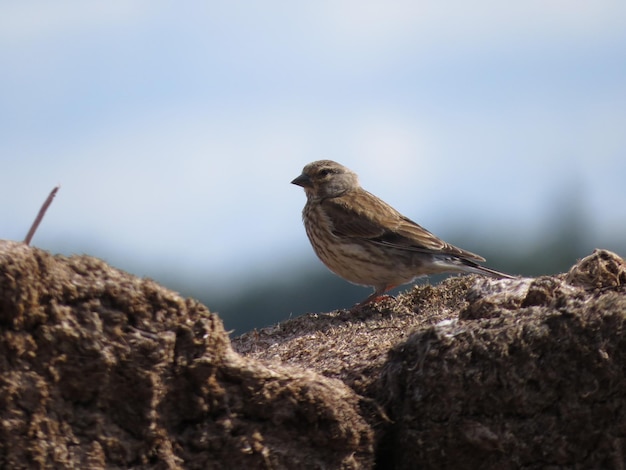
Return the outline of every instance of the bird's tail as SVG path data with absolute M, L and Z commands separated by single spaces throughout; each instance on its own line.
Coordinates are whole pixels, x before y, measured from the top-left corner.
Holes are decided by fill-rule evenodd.
M 515 279 L 516 277 L 481 265 L 470 259 L 458 257 L 450 257 L 448 256 L 444 257 L 436 256 L 433 261 L 441 270 L 441 272 L 464 272 L 485 275 L 501 279 Z
M 461 264 L 463 267 L 462 271 L 478 274 L 488 275 L 489 276 L 502 279 L 515 279 L 516 277 L 478 264 L 472 261 L 464 259 L 461 259 Z

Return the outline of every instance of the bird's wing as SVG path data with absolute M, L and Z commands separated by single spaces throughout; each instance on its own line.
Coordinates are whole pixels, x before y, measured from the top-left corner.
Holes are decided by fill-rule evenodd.
M 322 207 L 333 227 L 333 233 L 338 236 L 365 239 L 377 244 L 404 250 L 434 254 L 447 254 L 478 261 L 485 261 L 482 257 L 449 244 L 440 239 L 400 213 L 383 201 L 363 189 L 347 193 L 339 197 L 326 199 L 321 202 Z

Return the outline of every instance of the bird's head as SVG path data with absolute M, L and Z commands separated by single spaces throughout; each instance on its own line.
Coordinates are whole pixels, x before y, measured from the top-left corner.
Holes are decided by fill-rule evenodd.
M 331 160 L 321 160 L 310 163 L 304 167 L 301 175 L 294 179 L 291 183 L 303 187 L 308 199 L 322 199 L 336 197 L 341 195 L 348 191 L 359 187 L 358 178 L 356 174 L 344 166 Z

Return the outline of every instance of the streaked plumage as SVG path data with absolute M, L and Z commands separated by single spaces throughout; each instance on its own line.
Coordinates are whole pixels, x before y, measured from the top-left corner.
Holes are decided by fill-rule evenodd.
M 334 161 L 320 160 L 306 165 L 301 175 L 291 182 L 304 188 L 307 198 L 303 213 L 303 219 L 307 235 L 318 257 L 332 272 L 353 283 L 374 287 L 374 293 L 364 300 L 361 304 L 370 302 L 392 288 L 410 282 L 419 276 L 448 272 L 465 272 L 483 274 L 500 278 L 512 278 L 512 276 L 478 265 L 486 259 L 478 255 L 448 244 L 400 213 L 383 201 L 362 188 L 355 173 Z

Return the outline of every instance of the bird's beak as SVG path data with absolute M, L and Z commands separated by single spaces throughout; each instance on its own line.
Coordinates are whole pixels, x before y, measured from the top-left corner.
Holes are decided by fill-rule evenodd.
M 291 181 L 291 184 L 297 185 L 302 187 L 305 188 L 310 187 L 312 186 L 312 182 L 309 176 L 305 174 L 302 174 L 298 176 L 298 177 Z

